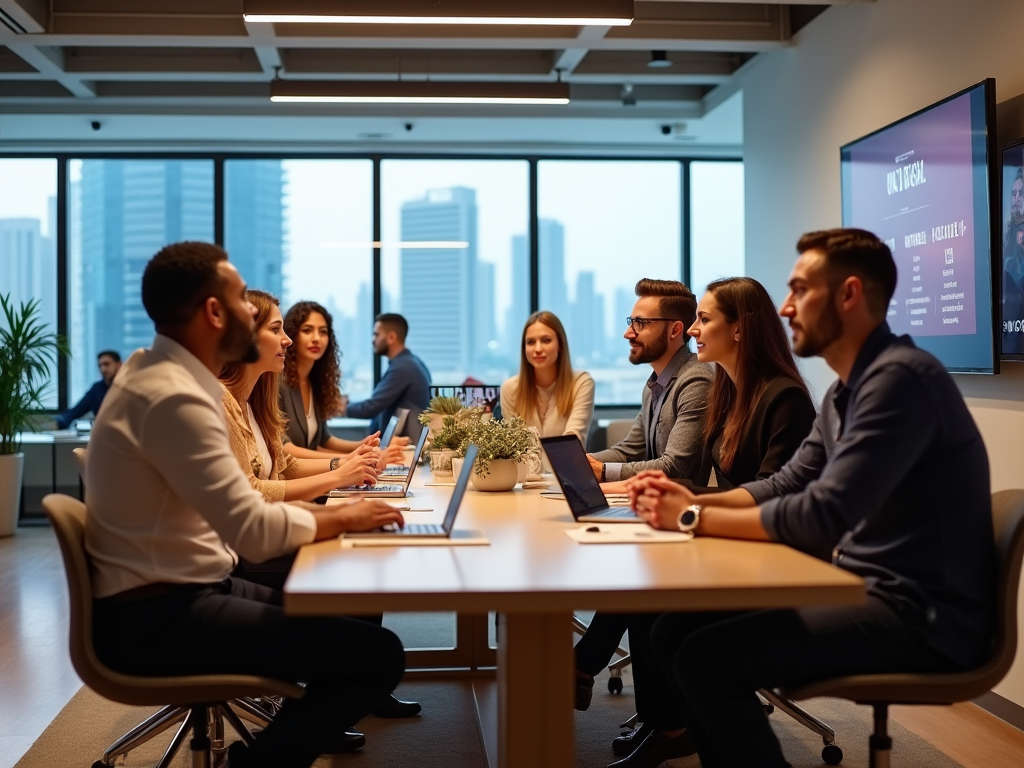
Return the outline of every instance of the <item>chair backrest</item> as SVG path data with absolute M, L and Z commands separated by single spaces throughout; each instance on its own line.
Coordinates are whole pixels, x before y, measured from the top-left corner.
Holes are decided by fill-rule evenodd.
M 629 432 L 635 422 L 635 419 L 617 419 L 609 422 L 606 431 L 606 447 L 610 448 L 624 439 Z
M 83 482 L 85 478 L 87 449 L 85 448 L 75 448 L 72 452 L 74 457 L 78 472 Z
M 1017 611 L 1022 562 L 1024 558 L 1024 490 L 1015 489 L 996 492 L 992 496 L 992 511 L 996 550 L 998 576 L 996 609 L 997 613 L 996 642 L 990 662 L 991 673 L 995 678 L 994 685 L 1005 676 L 1013 662 L 1018 642 L 1018 622 Z

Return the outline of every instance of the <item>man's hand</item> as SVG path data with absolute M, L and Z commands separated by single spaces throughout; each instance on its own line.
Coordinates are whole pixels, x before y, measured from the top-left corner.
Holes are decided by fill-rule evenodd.
M 314 512 L 317 520 L 316 540 L 321 540 L 335 537 L 346 532 L 368 531 L 387 525 L 396 525 L 404 528 L 404 518 L 398 510 L 381 500 L 360 500 L 345 504 L 325 507 Z
M 587 457 L 595 476 L 598 481 L 602 481 L 603 467 L 603 463 L 597 460 L 591 455 L 587 453 Z
M 664 530 L 676 530 L 679 513 L 688 506 L 694 503 L 694 496 L 689 490 L 664 476 L 646 476 L 638 475 L 631 485 L 631 506 L 651 527 Z

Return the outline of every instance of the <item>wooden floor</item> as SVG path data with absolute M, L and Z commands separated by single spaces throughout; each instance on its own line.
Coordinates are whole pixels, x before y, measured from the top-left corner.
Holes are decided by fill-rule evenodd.
M 67 649 L 67 596 L 59 550 L 51 529 L 44 528 L 21 528 L 14 537 L 0 539 L 0 719 L 0 768 L 12 768 L 82 684 L 71 667 Z M 927 740 L 967 768 L 1020 768 L 1024 761 L 1024 734 L 973 704 L 962 704 L 951 707 L 893 707 L 892 718 Z

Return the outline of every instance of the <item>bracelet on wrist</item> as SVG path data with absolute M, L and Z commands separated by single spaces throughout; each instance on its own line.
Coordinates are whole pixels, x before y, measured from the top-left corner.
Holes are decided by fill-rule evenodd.
M 330 470 L 333 471 L 337 469 L 341 462 L 341 457 L 336 457 L 331 459 L 330 464 Z
M 600 482 L 606 482 L 606 472 L 607 464 L 602 462 L 601 469 L 601 473 Z

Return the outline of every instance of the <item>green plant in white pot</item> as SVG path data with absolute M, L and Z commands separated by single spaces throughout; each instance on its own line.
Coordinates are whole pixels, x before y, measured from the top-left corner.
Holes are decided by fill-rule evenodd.
M 514 488 L 518 479 L 519 466 L 533 447 L 534 443 L 533 437 L 522 418 L 517 416 L 509 419 L 482 421 L 473 429 L 470 440 L 477 445 L 478 452 L 474 470 L 473 484 L 476 489 L 482 491 L 506 491 Z
M 440 431 L 443 425 L 443 421 L 446 416 L 453 416 L 458 414 L 465 408 L 460 398 L 453 396 L 435 396 L 430 400 L 426 409 L 419 414 L 418 420 L 421 425 L 428 427 L 431 439 L 436 432 Z
M 24 458 L 21 452 L 20 433 L 30 427 L 33 412 L 43 408 L 42 395 L 50 379 L 50 365 L 56 361 L 58 354 L 69 354 L 66 342 L 63 338 L 49 332 L 40 315 L 40 300 L 35 300 L 15 306 L 9 295 L 0 295 L 0 419 L 0 537 L 15 533 L 20 505 Z
M 444 415 L 439 429 L 432 433 L 428 447 L 432 471 L 438 475 L 446 475 L 452 472 L 452 459 L 465 455 L 471 434 L 482 418 L 482 410 L 478 408 L 463 408 L 454 414 Z

